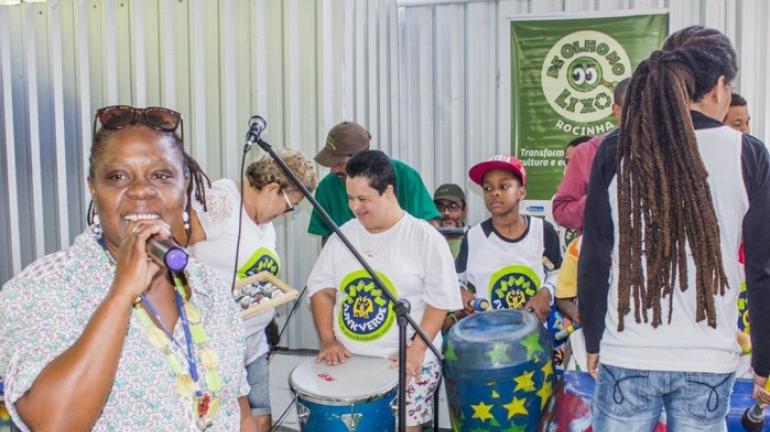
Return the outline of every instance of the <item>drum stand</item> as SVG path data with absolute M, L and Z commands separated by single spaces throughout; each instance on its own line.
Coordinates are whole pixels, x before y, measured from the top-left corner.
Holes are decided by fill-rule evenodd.
M 269 144 L 260 138 L 252 136 L 249 130 L 247 134 L 247 143 L 256 143 L 267 153 L 272 157 L 297 188 L 311 204 L 329 228 L 331 228 L 371 277 L 376 285 L 394 306 L 399 330 L 399 348 L 398 399 L 398 432 L 404 432 L 406 427 L 406 363 L 407 323 L 411 326 L 436 357 L 439 362 L 443 362 L 443 357 L 418 325 L 409 314 L 410 310 L 410 303 L 405 299 L 396 299 L 365 260 L 345 236 L 341 232 L 328 214 L 299 180 L 294 173 L 276 153 Z M 438 431 L 438 385 L 434 394 L 434 430 Z

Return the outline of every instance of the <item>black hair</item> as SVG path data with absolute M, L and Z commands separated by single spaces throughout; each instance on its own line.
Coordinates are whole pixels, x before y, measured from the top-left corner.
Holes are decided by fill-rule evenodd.
M 613 95 L 614 99 L 614 103 L 622 108 L 624 104 L 625 100 L 626 93 L 629 85 L 631 81 L 630 77 L 622 80 L 618 84 L 614 90 Z
M 593 137 L 587 136 L 580 136 L 576 138 L 575 138 L 568 142 L 569 143 L 565 146 L 565 150 L 571 147 L 576 147 L 585 142 L 589 141 Z
M 355 154 L 348 162 L 346 166 L 346 173 L 349 178 L 359 177 L 363 177 L 367 178 L 369 186 L 377 190 L 380 195 L 384 193 L 388 185 L 392 185 L 395 193 L 396 184 L 394 170 L 390 159 L 384 152 L 377 150 L 364 150 Z
M 737 106 L 747 106 L 747 102 L 745 98 L 744 98 L 739 94 L 733 91 L 731 99 L 730 106 L 730 107 Z

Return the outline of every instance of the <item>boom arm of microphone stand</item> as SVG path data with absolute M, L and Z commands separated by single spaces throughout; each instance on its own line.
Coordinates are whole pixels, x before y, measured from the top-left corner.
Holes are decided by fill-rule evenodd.
M 444 360 L 442 355 L 423 331 L 406 310 L 400 306 L 397 300 L 380 279 L 371 267 L 350 242 L 345 235 L 341 233 L 340 229 L 314 197 L 305 187 L 300 181 L 295 174 L 275 152 L 272 148 L 272 146 L 260 138 L 256 143 L 277 162 L 283 171 L 311 204 L 331 230 L 337 234 L 340 239 L 350 251 L 356 259 L 370 275 L 377 286 L 394 306 L 394 311 L 398 317 L 403 317 L 416 332 L 440 362 Z

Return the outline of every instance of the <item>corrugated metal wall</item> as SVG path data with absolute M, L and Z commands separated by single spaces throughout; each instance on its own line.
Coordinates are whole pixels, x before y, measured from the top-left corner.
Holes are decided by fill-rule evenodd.
M 770 72 L 770 31 L 770 6 L 766 0 L 523 0 L 477 1 L 447 0 L 439 1 L 403 0 L 399 2 L 401 82 L 401 132 L 400 156 L 418 165 L 427 183 L 434 186 L 446 181 L 452 181 L 465 186 L 469 196 L 470 221 L 477 222 L 486 214 L 478 187 L 467 179 L 467 169 L 473 164 L 496 153 L 510 152 L 510 25 L 511 19 L 550 15 L 587 16 L 635 11 L 668 10 L 671 32 L 690 25 L 700 24 L 720 29 L 732 39 L 739 55 L 740 71 L 735 88 L 748 99 L 753 124 L 752 133 L 767 142 L 770 135 L 770 90 L 766 78 Z
M 237 176 L 242 136 L 250 114 L 263 114 L 269 125 L 265 136 L 274 146 L 288 146 L 312 155 L 319 149 L 329 127 L 344 119 L 355 119 L 370 128 L 376 146 L 417 167 L 430 189 L 447 180 L 465 184 L 469 164 L 509 147 L 510 90 L 507 35 L 509 17 L 563 13 L 573 14 L 669 8 L 671 29 L 699 23 L 720 28 L 734 39 L 742 61 L 738 89 L 747 96 L 754 119 L 754 133 L 766 141 L 770 132 L 770 89 L 766 85 L 770 12 L 765 0 L 502 0 L 498 1 L 294 0 L 53 0 L 0 7 L 0 203 L 0 284 L 36 258 L 66 246 L 83 229 L 86 204 L 85 171 L 94 109 L 108 104 L 164 105 L 184 113 L 186 145 L 213 178 Z M 288 271 L 284 276 L 292 285 L 301 288 L 318 251 L 318 242 L 305 234 L 309 212 L 306 205 L 279 224 L 279 250 Z M 304 307 L 287 335 L 291 347 L 315 347 L 316 341 L 311 317 Z M 471 221 L 478 221 L 484 214 L 479 194 L 470 192 Z M 251 160 L 262 155 L 254 149 Z
M 321 0 L 63 0 L 0 6 L 0 200 L 5 204 L 0 211 L 0 284 L 35 259 L 64 247 L 83 229 L 88 200 L 85 179 L 93 113 L 98 107 L 112 104 L 163 105 L 184 113 L 186 146 L 213 179 L 238 176 L 242 139 L 249 117 L 257 112 L 269 121 L 264 138 L 273 145 L 299 149 L 312 156 L 323 144 L 327 130 L 339 121 L 354 118 L 370 127 L 378 142 L 389 143 L 397 120 L 397 7 L 393 1 Z M 300 288 L 317 254 L 319 242 L 305 234 L 309 213 L 304 202 L 302 209 L 278 224 L 280 254 L 286 264 L 284 278 Z M 310 315 L 301 314 L 288 335 L 294 347 L 316 344 Z M 253 149 L 247 161 L 261 157 L 261 150 Z

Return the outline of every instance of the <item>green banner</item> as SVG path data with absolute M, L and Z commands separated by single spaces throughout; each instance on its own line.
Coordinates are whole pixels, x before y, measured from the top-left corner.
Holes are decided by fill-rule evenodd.
M 630 76 L 637 65 L 662 44 L 667 32 L 667 14 L 580 19 L 528 20 L 511 22 L 512 73 L 512 153 L 522 160 L 528 174 L 527 199 L 550 201 L 564 173 L 563 152 L 567 143 L 578 136 L 592 136 L 604 134 L 615 128 L 615 120 L 612 114 L 613 92 L 617 83 Z

